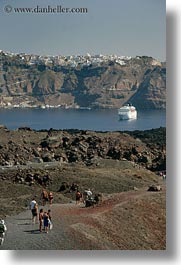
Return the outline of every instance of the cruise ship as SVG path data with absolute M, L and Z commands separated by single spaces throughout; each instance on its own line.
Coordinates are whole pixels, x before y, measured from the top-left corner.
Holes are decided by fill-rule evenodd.
M 128 104 L 122 107 L 118 110 L 119 119 L 122 120 L 137 119 L 137 111 L 135 107 L 130 104 Z

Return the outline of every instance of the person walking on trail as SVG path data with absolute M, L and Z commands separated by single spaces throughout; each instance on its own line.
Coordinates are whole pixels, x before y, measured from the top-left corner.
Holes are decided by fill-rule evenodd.
M 91 188 L 84 190 L 83 195 L 83 197 L 82 200 L 85 205 L 87 203 L 85 202 L 92 199 L 92 191 L 89 189 Z
M 48 196 L 48 192 L 44 189 L 43 189 L 41 194 L 41 198 L 42 200 L 43 206 L 45 206 L 47 201 L 49 200 Z
M 0 245 L 3 245 L 6 231 L 7 231 L 7 228 L 4 220 L 0 220 Z
M 48 212 L 49 224 L 49 229 L 51 230 L 53 228 L 52 219 L 51 210 L 49 208 Z
M 34 222 L 37 221 L 38 209 L 38 205 L 35 199 L 34 197 L 30 203 L 30 208 L 32 215 L 32 223 L 36 223 Z
M 83 193 L 83 197 L 82 200 L 84 204 L 85 204 L 85 203 L 88 198 L 88 189 L 85 189 Z
M 40 209 L 39 216 L 39 231 L 42 232 L 44 220 L 44 214 L 43 209 Z
M 91 199 L 92 195 L 92 191 L 89 189 L 88 188 L 87 193 L 88 199 Z
M 45 233 L 48 233 L 49 221 L 49 217 L 47 212 L 44 212 L 43 219 Z
M 52 204 L 53 198 L 53 193 L 51 192 L 50 191 L 48 195 L 50 206 Z
M 76 204 L 79 204 L 82 196 L 79 190 L 77 190 L 76 195 Z

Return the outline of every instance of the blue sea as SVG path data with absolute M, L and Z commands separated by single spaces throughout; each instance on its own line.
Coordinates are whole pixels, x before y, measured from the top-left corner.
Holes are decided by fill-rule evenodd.
M 166 110 L 144 110 L 138 111 L 138 116 L 137 120 L 128 120 L 120 121 L 117 113 L 117 109 L 94 110 L 82 109 L 20 109 L 0 109 L 0 124 L 4 125 L 9 129 L 15 129 L 21 127 L 29 127 L 37 130 L 54 128 L 55 129 L 80 129 L 84 130 L 105 131 L 122 131 L 145 130 L 149 129 L 162 127 L 166 127 Z

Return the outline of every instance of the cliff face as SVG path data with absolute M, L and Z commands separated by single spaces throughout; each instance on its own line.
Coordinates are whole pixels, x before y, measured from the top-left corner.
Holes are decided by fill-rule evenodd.
M 143 77 L 143 80 L 140 85 L 137 91 L 130 99 L 131 102 L 135 105 L 140 108 L 148 109 L 153 108 L 151 109 L 158 108 L 166 108 L 166 69 L 164 68 L 156 67 L 152 70 L 147 70 Z
M 20 104 L 23 102 L 28 102 L 28 104 L 45 104 L 78 107 L 105 108 L 117 108 L 127 102 L 131 102 L 138 108 L 165 108 L 166 104 L 166 70 L 165 65 L 160 63 L 149 57 L 138 57 L 129 59 L 122 65 L 115 62 L 107 61 L 98 65 L 92 65 L 86 66 L 78 65 L 77 67 L 63 66 L 54 64 L 46 65 L 42 63 L 31 65 L 25 60 L 23 60 L 17 55 L 13 57 L 0 53 L 0 98 L 1 104 L 6 105 L 8 101 L 11 104 Z

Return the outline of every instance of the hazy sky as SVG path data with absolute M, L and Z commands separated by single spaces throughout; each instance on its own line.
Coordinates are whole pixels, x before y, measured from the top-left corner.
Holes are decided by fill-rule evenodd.
M 133 56 L 140 55 L 147 55 L 158 59 L 164 61 L 166 57 L 166 21 L 165 0 L 50 0 L 0 0 L 0 49 L 13 52 L 22 52 L 38 54 L 48 54 L 52 55 L 61 54 L 65 55 L 76 54 L 113 54 Z M 28 14 L 16 13 L 14 12 L 6 13 L 3 8 L 6 6 L 17 7 L 45 7 L 49 5 L 53 7 L 60 5 L 63 7 L 86 7 L 89 13 L 83 14 Z

